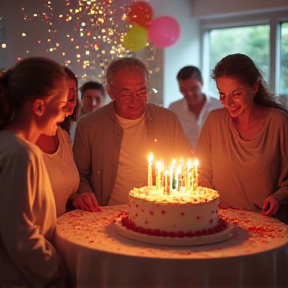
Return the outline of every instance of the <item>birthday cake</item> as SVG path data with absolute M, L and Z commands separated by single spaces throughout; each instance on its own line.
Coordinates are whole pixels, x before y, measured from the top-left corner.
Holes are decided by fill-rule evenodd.
M 174 159 L 168 172 L 164 170 L 161 163 L 157 161 L 155 173 L 153 173 L 153 165 L 152 158 L 149 154 L 148 177 L 148 186 L 139 188 L 135 188 L 129 192 L 128 199 L 129 206 L 128 211 L 115 221 L 115 226 L 117 231 L 123 236 L 134 240 L 155 244 L 179 246 L 192 245 L 200 245 L 214 243 L 228 239 L 232 234 L 232 227 L 218 216 L 219 195 L 217 191 L 209 188 L 198 186 L 198 160 L 192 165 L 189 159 L 186 166 L 181 161 L 177 168 Z
M 196 191 L 188 192 L 172 191 L 169 195 L 165 195 L 162 190 L 158 190 L 154 187 L 144 187 L 131 190 L 128 197 L 129 201 L 129 216 L 122 219 L 122 224 L 128 228 L 134 231 L 146 234 L 158 236 L 183 237 L 189 237 L 213 234 L 222 231 L 226 226 L 219 220 L 218 211 L 219 195 L 217 191 L 203 187 L 197 187 Z

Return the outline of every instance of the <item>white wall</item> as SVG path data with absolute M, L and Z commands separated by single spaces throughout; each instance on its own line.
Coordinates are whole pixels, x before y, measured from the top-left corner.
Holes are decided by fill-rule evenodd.
M 282 10 L 284 8 L 288 8 L 288 1 L 286 0 L 233 0 L 191 0 L 192 16 L 198 18 L 212 18 L 224 16 L 240 15 L 241 14 L 278 11 Z
M 178 72 L 183 66 L 190 65 L 199 66 L 201 62 L 199 56 L 199 43 L 200 43 L 198 27 L 198 20 L 192 18 L 191 13 L 191 0 L 150 0 L 150 3 L 153 8 L 155 14 L 154 18 L 166 15 L 170 16 L 176 19 L 180 25 L 181 29 L 181 36 L 178 42 L 172 46 L 164 49 L 163 70 L 163 83 L 164 107 L 167 107 L 171 102 L 181 98 L 182 96 L 179 91 L 176 76 Z
M 50 43 L 46 41 L 53 35 L 48 32 L 49 26 L 38 17 L 37 17 L 32 20 L 24 20 L 24 15 L 26 11 L 28 15 L 39 14 L 46 12 L 44 6 L 45 2 L 36 0 L 0 0 L 0 17 L 3 16 L 3 24 L 5 31 L 5 42 L 8 46 L 5 50 L 5 60 L 4 64 L 6 69 L 16 64 L 19 58 L 23 58 L 33 56 L 39 56 L 50 57 L 64 66 L 65 59 L 70 59 L 75 58 L 72 47 L 76 46 L 67 39 L 66 34 L 76 33 L 73 30 L 73 24 L 71 23 L 53 21 L 55 25 L 50 27 L 57 30 L 56 36 Z M 62 9 L 62 11 L 55 9 L 54 12 L 57 15 L 65 12 L 65 4 L 62 0 L 58 8 Z M 46 52 L 50 47 L 54 46 L 55 42 L 62 43 L 56 52 Z M 62 56 L 61 51 L 66 51 L 66 56 Z M 26 37 L 22 37 L 22 32 L 26 33 Z M 23 13 L 22 7 L 27 8 Z M 42 41 L 39 44 L 38 41 Z

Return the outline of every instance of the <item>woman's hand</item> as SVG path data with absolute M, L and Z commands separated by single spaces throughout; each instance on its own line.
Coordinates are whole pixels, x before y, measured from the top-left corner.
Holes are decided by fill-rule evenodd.
M 72 204 L 75 208 L 87 211 L 94 212 L 100 212 L 102 211 L 101 207 L 98 206 L 98 202 L 94 194 L 92 193 L 81 193 L 83 194 L 76 195 L 74 199 L 73 200 Z
M 262 214 L 268 216 L 270 216 L 275 215 L 280 207 L 281 203 L 279 199 L 277 197 L 270 195 L 272 196 L 267 197 L 264 201 L 264 203 L 262 209 Z

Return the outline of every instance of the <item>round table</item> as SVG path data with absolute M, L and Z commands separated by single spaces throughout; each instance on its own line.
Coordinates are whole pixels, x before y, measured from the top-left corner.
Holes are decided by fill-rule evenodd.
M 219 243 L 200 246 L 178 247 L 172 247 L 148 244 L 127 239 L 117 233 L 114 226 L 114 221 L 117 216 L 128 209 L 127 205 L 103 207 L 103 212 L 89 212 L 76 210 L 61 216 L 58 220 L 55 236 L 55 245 L 68 269 L 74 286 L 86 288 L 91 287 L 246 287 L 288 287 L 288 239 L 287 226 L 278 220 L 255 213 L 232 209 L 219 209 L 219 215 L 235 226 L 233 236 L 229 239 Z

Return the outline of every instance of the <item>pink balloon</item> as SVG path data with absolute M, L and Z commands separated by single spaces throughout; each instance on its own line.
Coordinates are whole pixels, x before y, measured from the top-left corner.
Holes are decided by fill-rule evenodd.
M 148 29 L 148 40 L 155 46 L 159 48 L 163 48 L 168 47 L 174 44 L 179 40 L 181 33 L 181 29 L 179 23 L 173 18 L 169 16 L 162 16 L 152 20 L 152 21 L 149 28 Z

